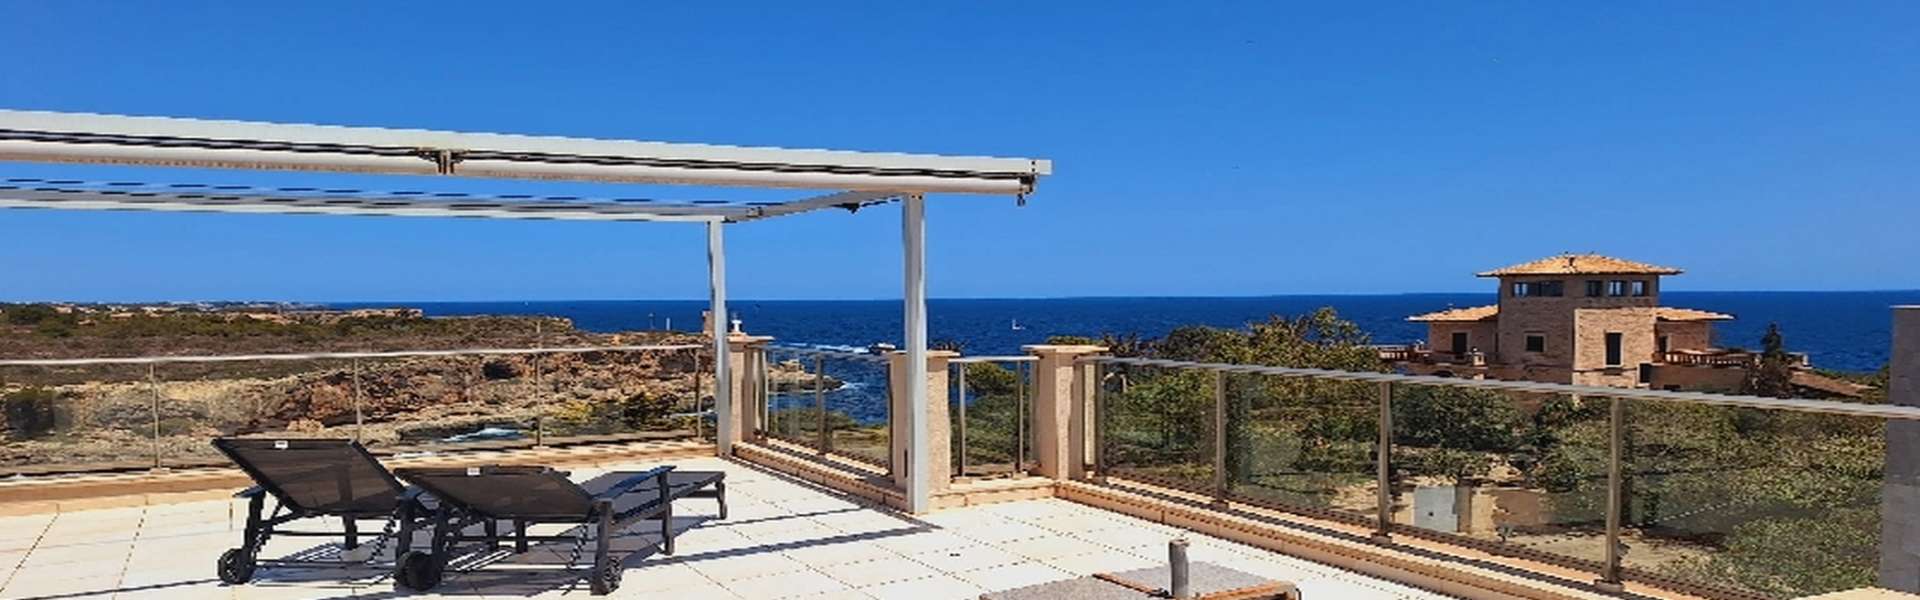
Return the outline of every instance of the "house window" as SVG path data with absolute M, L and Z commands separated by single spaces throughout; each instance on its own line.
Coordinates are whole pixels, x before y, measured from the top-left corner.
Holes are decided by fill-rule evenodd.
M 1511 295 L 1515 297 L 1559 297 L 1563 295 L 1564 289 L 1564 282 L 1557 280 L 1547 281 L 1519 282 L 1513 283 Z
M 1631 282 L 1631 291 L 1633 296 L 1642 297 L 1649 295 L 1649 286 L 1647 281 L 1643 280 L 1635 280 Z
M 1534 353 L 1540 353 L 1544 352 L 1545 338 L 1544 334 L 1527 334 L 1525 337 L 1525 348 L 1527 352 Z
M 1623 334 L 1616 332 L 1609 332 L 1605 334 L 1605 365 L 1609 367 L 1619 367 L 1622 363 L 1622 354 Z
M 1615 297 L 1626 296 L 1628 293 L 1628 282 L 1624 280 L 1612 280 L 1607 282 L 1607 295 Z
M 1599 297 L 1604 295 L 1604 288 L 1605 282 L 1600 280 L 1588 280 L 1585 282 L 1586 292 L 1586 296 L 1591 297 Z
M 1454 332 L 1451 336 L 1452 352 L 1457 355 L 1463 355 L 1467 353 L 1469 349 L 1469 337 L 1467 332 Z
M 1670 351 L 1670 335 L 1662 335 L 1657 338 L 1657 349 L 1662 355 Z

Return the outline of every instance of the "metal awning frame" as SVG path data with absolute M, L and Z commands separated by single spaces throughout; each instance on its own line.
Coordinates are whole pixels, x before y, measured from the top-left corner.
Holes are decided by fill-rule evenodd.
M 0 208 L 124 211 L 296 214 L 599 221 L 705 222 L 707 234 L 717 447 L 720 456 L 731 456 L 740 416 L 733 413 L 723 225 L 837 207 L 852 210 L 897 200 L 902 206 L 903 307 L 908 449 L 929 447 L 925 231 L 926 193 L 980 194 L 1024 197 L 1052 167 L 1046 160 L 802 150 L 491 134 L 0 110 L 0 161 L 442 176 L 795 189 L 828 189 L 834 192 L 783 202 L 662 202 L 644 199 L 583 200 L 579 198 L 319 189 L 27 179 L 0 180 Z M 928 452 L 910 450 L 892 463 L 907 470 L 907 508 L 919 514 L 931 507 Z

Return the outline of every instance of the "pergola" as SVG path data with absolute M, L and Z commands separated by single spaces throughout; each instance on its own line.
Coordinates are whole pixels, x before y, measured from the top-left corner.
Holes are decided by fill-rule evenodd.
M 0 110 L 0 161 L 213 168 L 688 185 L 733 188 L 777 188 L 827 191 L 777 202 L 674 202 L 649 199 L 356 190 L 320 187 L 283 187 L 17 178 L 0 180 L 0 208 L 603 221 L 694 222 L 706 224 L 719 455 L 731 455 L 732 428 L 724 225 L 836 207 L 851 209 L 896 201 L 902 204 L 904 351 L 906 355 L 910 448 L 925 448 L 929 437 L 924 226 L 927 193 L 1025 196 L 1052 167 L 1046 160 L 809 150 L 436 131 Z M 926 510 L 930 488 L 927 452 L 909 452 L 907 497 L 912 511 Z

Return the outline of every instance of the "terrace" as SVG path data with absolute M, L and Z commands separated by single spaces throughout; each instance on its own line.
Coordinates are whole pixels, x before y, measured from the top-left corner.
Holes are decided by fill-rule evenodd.
M 953 598 L 1153 564 L 1174 536 L 1196 541 L 1195 558 L 1298 584 L 1307 598 L 1790 598 L 1865 588 L 1920 589 L 1915 451 L 1920 449 L 1920 309 L 1896 309 L 1891 404 L 1868 404 L 1176 361 L 1113 355 L 1100 346 L 1036 345 L 1015 356 L 966 356 L 926 348 L 922 201 L 926 192 L 1026 194 L 1045 169 L 1037 160 L 907 158 L 511 138 L 0 113 L 0 156 L 10 159 L 653 181 L 839 189 L 786 204 L 706 204 L 494 197 L 453 200 L 335 190 L 217 190 L 36 181 L 0 190 L 0 205 L 39 208 L 694 222 L 707 225 L 713 315 L 704 336 L 663 333 L 639 343 L 359 352 L 0 360 L 7 393 L 53 389 L 20 401 L 40 427 L 8 439 L 6 450 L 34 452 L 0 487 L 0 564 L 7 568 L 0 598 L 385 596 L 397 594 L 381 555 L 368 563 L 335 544 L 283 539 L 263 555 L 341 558 L 338 569 L 266 571 L 255 585 L 219 586 L 212 559 L 237 541 L 233 492 L 247 481 L 207 453 L 213 435 L 355 437 L 392 465 L 550 464 L 585 474 L 668 463 L 729 472 L 737 504 L 724 521 L 696 500 L 671 525 L 684 533 L 678 555 L 658 555 L 644 526 L 622 535 L 628 597 L 800 597 Z M 896 353 L 839 352 L 726 330 L 723 226 L 819 208 L 902 203 L 906 345 Z M 585 595 L 562 544 L 519 555 L 481 552 L 462 559 L 442 596 L 520 597 Z M 207 131 L 291 136 L 247 143 Z

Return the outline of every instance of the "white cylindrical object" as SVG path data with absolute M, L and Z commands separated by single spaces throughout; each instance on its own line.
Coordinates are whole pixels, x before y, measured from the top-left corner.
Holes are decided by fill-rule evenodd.
M 1187 553 L 1189 542 L 1182 537 L 1169 542 L 1169 558 L 1170 578 L 1169 593 L 1171 597 L 1177 600 L 1186 600 L 1191 598 L 1189 563 Z
M 929 447 L 930 439 L 928 406 L 927 323 L 926 309 L 924 197 L 918 194 L 909 194 L 902 199 L 904 294 L 903 311 L 907 390 L 909 472 L 907 501 L 911 514 L 924 514 L 930 507 Z
M 724 243 L 722 222 L 712 221 L 707 224 L 709 273 L 710 277 L 710 321 L 709 334 L 713 337 L 715 389 L 716 444 L 719 457 L 731 457 L 731 437 L 735 434 L 732 422 L 732 408 L 730 369 L 730 350 L 728 346 Z

